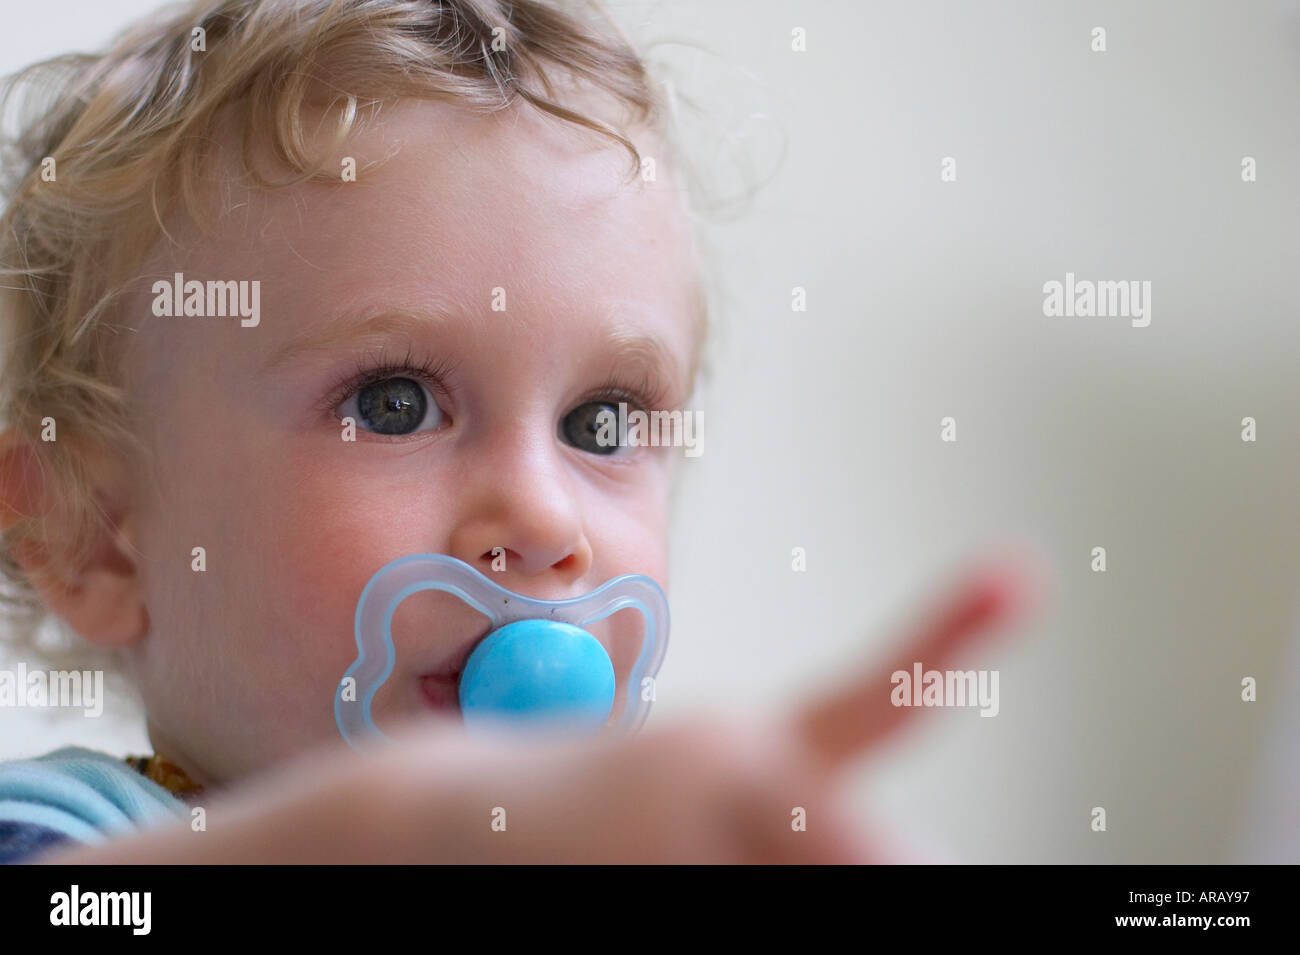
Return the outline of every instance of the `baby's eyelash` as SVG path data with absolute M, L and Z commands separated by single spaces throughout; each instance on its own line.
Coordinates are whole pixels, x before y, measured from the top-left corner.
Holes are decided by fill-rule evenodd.
M 358 355 L 355 371 L 340 377 L 327 392 L 322 404 L 322 410 L 331 414 L 350 396 L 369 384 L 397 377 L 406 377 L 421 381 L 436 395 L 447 396 L 449 392 L 446 382 L 455 369 L 456 363 L 446 359 L 438 360 L 417 357 L 413 351 L 409 349 L 401 360 L 392 360 L 385 357 L 383 353 Z
M 659 408 L 663 403 L 665 396 L 665 389 L 647 371 L 639 380 L 625 379 L 615 373 L 578 403 L 580 404 L 605 401 L 624 402 L 634 409 L 649 411 Z
M 345 400 L 367 385 L 395 377 L 407 377 L 421 381 L 437 396 L 448 397 L 447 381 L 457 368 L 457 363 L 447 359 L 436 360 L 418 356 L 409 348 L 404 356 L 397 360 L 390 359 L 383 353 L 361 355 L 357 357 L 355 370 L 339 377 L 327 391 L 320 408 L 324 413 L 333 414 Z M 623 377 L 616 373 L 610 375 L 603 383 L 583 397 L 577 404 L 606 401 L 627 403 L 631 408 L 650 411 L 663 405 L 667 389 L 647 370 L 637 379 Z

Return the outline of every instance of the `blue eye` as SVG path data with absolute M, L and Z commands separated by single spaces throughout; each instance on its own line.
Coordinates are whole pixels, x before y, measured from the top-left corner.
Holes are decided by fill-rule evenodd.
M 604 443 L 599 439 L 603 436 L 617 437 L 617 430 L 606 424 L 602 430 L 602 414 L 615 416 L 612 420 L 617 420 L 618 406 L 607 401 L 591 401 L 580 405 L 571 411 L 561 420 L 559 430 L 563 439 L 573 446 L 589 453 L 606 456 L 618 454 L 623 449 L 616 443 Z
M 388 377 L 373 381 L 361 387 L 339 406 L 339 417 L 351 417 L 366 429 L 376 433 L 388 435 L 403 435 L 425 430 L 436 430 L 442 422 L 443 413 L 422 383 L 406 377 Z

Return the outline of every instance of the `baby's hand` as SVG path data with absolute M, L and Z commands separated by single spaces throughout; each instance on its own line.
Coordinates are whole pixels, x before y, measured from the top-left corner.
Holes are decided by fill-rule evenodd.
M 370 768 L 392 785 L 369 781 L 381 793 L 366 800 L 382 824 L 366 857 L 370 861 L 744 863 L 839 863 L 911 861 L 885 841 L 875 842 L 842 802 L 840 772 L 926 710 L 890 704 L 891 674 L 920 661 L 927 670 L 951 668 L 959 651 L 976 636 L 1010 620 L 1041 594 L 1034 566 L 1020 561 L 989 566 L 968 576 L 900 645 L 891 664 L 873 669 L 788 715 L 760 718 L 717 713 L 643 732 L 629 741 L 542 742 L 524 737 L 472 738 L 458 731 L 404 736 Z
M 987 565 L 961 582 L 899 645 L 890 664 L 872 669 L 791 713 L 779 715 L 712 714 L 648 730 L 630 739 L 550 740 L 528 735 L 468 736 L 462 726 L 408 728 L 387 744 L 362 753 L 323 749 L 214 801 L 205 833 L 179 826 L 153 830 L 92 847 L 55 851 L 42 861 L 64 863 L 378 862 L 839 863 L 910 860 L 870 837 L 842 801 L 841 771 L 927 709 L 891 705 L 891 674 L 920 662 L 927 669 L 947 669 L 971 638 L 1008 622 L 1041 594 L 1036 565 L 1021 560 Z

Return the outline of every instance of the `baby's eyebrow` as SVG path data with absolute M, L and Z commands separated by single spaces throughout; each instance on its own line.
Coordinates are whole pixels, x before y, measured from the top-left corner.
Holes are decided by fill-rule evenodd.
M 419 310 L 385 311 L 359 317 L 354 313 L 334 316 L 312 326 L 309 332 L 292 339 L 273 352 L 262 365 L 263 372 L 272 371 L 295 359 L 336 350 L 342 343 L 357 344 L 368 338 L 383 339 L 398 335 L 412 336 L 427 332 L 430 326 L 445 324 L 454 314 L 451 309 L 417 309 Z
M 643 377 L 655 394 L 645 397 L 656 402 L 672 398 L 681 399 L 685 370 L 664 341 L 640 326 L 616 320 L 604 329 L 604 349 L 611 364 L 611 374 L 631 374 Z
M 431 326 L 442 325 L 465 315 L 452 308 L 425 307 L 417 309 L 383 310 L 359 317 L 356 313 L 334 315 L 314 325 L 310 330 L 279 347 L 263 363 L 262 372 L 269 372 L 299 358 L 331 353 L 342 345 L 357 346 L 369 340 L 378 345 L 397 335 L 412 338 L 428 332 Z M 664 340 L 639 324 L 611 315 L 597 334 L 594 344 L 610 367 L 610 374 L 631 372 L 644 377 L 667 395 L 681 395 L 686 371 Z

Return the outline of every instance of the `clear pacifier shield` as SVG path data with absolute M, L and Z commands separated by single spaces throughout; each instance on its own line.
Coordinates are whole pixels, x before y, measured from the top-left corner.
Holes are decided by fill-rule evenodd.
M 421 591 L 439 591 L 455 596 L 488 619 L 493 631 L 469 657 L 477 673 L 472 677 L 469 663 L 461 679 L 461 692 L 472 697 L 469 707 L 461 707 L 468 726 L 501 717 L 510 722 L 528 718 L 529 711 L 541 721 L 569 710 L 593 725 L 603 695 L 602 666 L 600 644 L 587 634 L 594 647 L 580 639 L 588 627 L 624 609 L 635 609 L 643 621 L 641 644 L 624 686 L 624 703 L 611 728 L 620 733 L 634 732 L 645 720 L 653 697 L 653 685 L 668 645 L 669 613 L 665 594 L 651 578 L 637 574 L 615 577 L 586 595 L 559 601 L 540 600 L 507 590 L 461 560 L 442 554 L 417 554 L 395 560 L 378 571 L 363 590 L 355 616 L 357 657 L 339 682 L 334 703 L 336 722 L 344 739 L 355 747 L 370 738 L 385 738 L 374 724 L 371 709 L 375 694 L 393 672 L 396 657 L 392 629 L 393 616 L 404 600 Z M 567 624 L 569 628 L 545 628 L 546 621 Z M 508 625 L 529 620 L 530 626 L 508 630 Z

